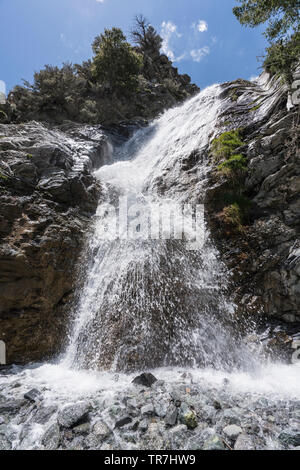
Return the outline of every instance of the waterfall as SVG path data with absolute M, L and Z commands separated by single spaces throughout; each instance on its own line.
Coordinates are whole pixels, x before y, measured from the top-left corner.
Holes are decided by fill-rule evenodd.
M 118 238 L 105 239 L 104 227 L 115 227 L 114 216 L 106 207 L 120 196 L 127 201 L 128 206 L 138 203 L 143 215 L 156 214 L 159 207 L 163 207 L 161 218 L 166 218 L 168 210 L 172 212 L 174 229 L 179 231 L 182 221 L 178 209 L 186 197 L 174 187 L 167 195 L 161 195 L 156 183 L 163 176 L 167 179 L 171 168 L 194 152 L 204 150 L 214 135 L 219 114 L 222 110 L 221 87 L 214 84 L 181 106 L 167 111 L 147 128 L 139 131 L 122 147 L 115 151 L 115 163 L 103 167 L 95 173 L 106 189 L 107 203 L 101 202 L 89 243 L 90 262 L 85 267 L 85 281 L 76 310 L 68 347 L 63 362 L 69 366 L 81 369 L 109 369 L 125 371 L 169 365 L 192 366 L 212 366 L 217 369 L 238 367 L 251 361 L 237 333 L 234 320 L 234 306 L 224 295 L 227 282 L 225 268 L 218 259 L 218 253 L 211 243 L 208 231 L 204 226 L 204 242 L 200 248 L 193 250 L 188 249 L 186 237 L 193 229 L 187 226 L 183 239 L 144 239 L 133 217 L 132 237 L 128 238 L 127 228 L 120 233 Z M 198 194 L 210 168 L 209 162 L 206 158 L 198 168 Z

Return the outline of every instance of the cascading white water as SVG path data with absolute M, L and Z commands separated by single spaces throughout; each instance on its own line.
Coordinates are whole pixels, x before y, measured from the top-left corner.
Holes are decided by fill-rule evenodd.
M 121 240 L 104 240 L 104 226 L 112 226 L 111 216 L 101 209 L 106 206 L 102 202 L 99 208 L 103 214 L 96 219 L 94 232 L 90 240 L 89 251 L 92 255 L 86 274 L 86 280 L 76 312 L 64 363 L 71 367 L 92 369 L 111 368 L 123 371 L 167 365 L 210 365 L 217 368 L 238 366 L 250 362 L 250 357 L 233 328 L 233 317 L 234 307 L 225 299 L 222 288 L 226 285 L 226 275 L 206 232 L 205 242 L 201 249 L 194 251 L 187 250 L 186 240 L 145 240 L 138 236 L 133 240 L 121 234 Z M 129 205 L 138 201 L 142 212 L 154 214 L 158 203 L 168 210 L 181 201 L 184 196 L 174 190 L 171 198 L 159 196 L 155 188 L 155 181 L 171 167 L 194 152 L 204 150 L 214 135 L 222 102 L 219 96 L 222 88 L 216 85 L 208 88 L 180 107 L 167 111 L 147 129 L 138 131 L 130 141 L 117 151 L 117 157 L 121 160 L 111 165 L 102 167 L 96 174 L 100 181 L 106 185 L 108 202 L 119 194 L 127 196 Z M 199 185 L 203 184 L 210 167 L 206 160 L 199 168 L 198 177 Z M 174 227 L 182 222 L 175 208 L 173 218 Z M 133 221 L 134 232 L 138 223 Z

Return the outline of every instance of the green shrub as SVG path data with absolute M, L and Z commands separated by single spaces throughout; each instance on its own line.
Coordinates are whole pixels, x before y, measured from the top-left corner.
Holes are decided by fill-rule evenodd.
M 223 159 L 227 159 L 234 155 L 235 151 L 238 147 L 242 147 L 243 143 L 240 137 L 240 129 L 229 131 L 222 134 L 218 137 L 213 140 L 211 147 L 211 153 L 215 161 L 219 161 Z
M 283 77 L 284 81 L 288 83 L 292 83 L 293 79 L 293 71 L 295 66 L 299 62 L 300 56 L 300 32 L 297 32 L 288 39 L 279 41 L 273 44 L 267 48 L 267 55 L 264 61 L 264 66 L 267 72 L 271 73 L 271 76 L 275 75 L 279 75 Z
M 241 232 L 244 230 L 243 223 L 243 215 L 241 210 L 238 204 L 236 203 L 235 203 L 225 207 L 224 208 L 220 216 L 224 223 L 232 229 L 232 231 Z
M 172 94 L 176 95 L 177 94 L 180 92 L 180 85 L 172 80 L 173 79 L 167 78 L 163 80 L 163 83 L 164 87 Z
M 92 73 L 97 80 L 108 85 L 112 91 L 133 91 L 137 89 L 138 83 L 138 77 L 143 64 L 141 55 L 135 52 L 132 47 L 127 41 L 121 29 L 117 28 L 112 28 L 111 30 L 105 29 L 105 33 L 95 38 L 93 45 L 93 50 L 95 54 L 92 66 Z
M 234 7 L 233 11 L 238 20 L 244 25 L 255 27 L 268 22 L 267 28 L 264 34 L 270 43 L 264 62 L 265 69 L 272 75 L 280 75 L 286 81 L 291 84 L 293 80 L 293 70 L 299 61 L 300 53 L 300 27 L 299 0 L 237 0 L 238 6 Z
M 242 172 L 247 170 L 247 162 L 245 157 L 241 154 L 237 154 L 230 157 L 230 158 L 218 165 L 218 170 L 220 171 L 225 170 L 229 170 L 235 172 Z

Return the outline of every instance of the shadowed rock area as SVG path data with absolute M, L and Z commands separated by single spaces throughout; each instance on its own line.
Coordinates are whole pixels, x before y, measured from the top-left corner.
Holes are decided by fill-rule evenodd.
M 33 122 L 23 125 L 0 125 L 0 235 L 1 239 L 0 256 L 0 339 L 4 340 L 7 346 L 7 362 L 24 362 L 38 360 L 58 351 L 67 324 L 65 306 L 74 287 L 75 269 L 90 218 L 96 210 L 101 192 L 101 187 L 91 174 L 92 169 L 110 161 L 110 150 L 107 138 L 98 128 L 67 125 L 62 129 L 49 127 L 38 122 Z

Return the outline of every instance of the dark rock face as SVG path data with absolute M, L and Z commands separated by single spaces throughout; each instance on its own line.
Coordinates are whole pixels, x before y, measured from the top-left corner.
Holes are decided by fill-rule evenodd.
M 220 252 L 222 259 L 230 270 L 232 282 L 229 294 L 237 304 L 237 313 L 253 316 L 260 319 L 265 317 L 290 323 L 300 322 L 300 298 L 299 294 L 300 282 L 300 170 L 299 111 L 297 105 L 287 111 L 288 89 L 280 83 L 263 76 L 258 84 L 242 80 L 223 84 L 221 96 L 222 102 L 215 135 L 211 135 L 211 141 L 223 133 L 239 129 L 244 146 L 236 149 L 236 153 L 241 153 L 246 157 L 247 173 L 236 182 L 218 172 L 218 162 L 214 162 L 211 153 L 211 144 L 204 149 L 196 150 L 182 161 L 177 161 L 164 178 L 157 182 L 158 191 L 166 195 L 178 192 L 189 202 L 205 204 L 206 216 L 211 235 Z M 249 204 L 247 217 L 240 231 L 235 231 L 225 223 L 222 214 L 224 207 L 232 202 L 226 203 L 226 199 L 241 199 L 241 195 Z M 203 178 L 201 171 L 204 162 L 209 168 Z M 201 191 L 197 188 L 201 182 Z
M 291 323 L 300 321 L 300 298 L 299 294 L 300 278 L 300 246 L 299 242 L 300 230 L 299 226 L 300 208 L 300 172 L 299 161 L 300 153 L 298 108 L 294 107 L 289 113 L 286 108 L 287 92 L 285 88 L 278 86 L 262 94 L 262 105 L 260 109 L 251 108 L 241 124 L 236 120 L 240 120 L 241 105 L 237 103 L 233 110 L 229 109 L 224 114 L 224 119 L 233 119 L 233 127 L 243 126 L 242 135 L 246 145 L 242 150 L 247 157 L 248 167 L 246 178 L 242 183 L 243 195 L 249 200 L 249 210 L 248 219 L 242 232 L 234 234 L 218 220 L 220 207 L 219 202 L 225 195 L 235 190 L 225 179 L 217 181 L 212 175 L 212 186 L 208 193 L 208 207 L 213 211 L 209 218 L 213 235 L 226 263 L 232 272 L 234 285 L 233 292 L 239 311 L 259 318 L 265 316 Z M 241 86 L 240 93 L 246 93 Z M 242 101 L 244 107 L 246 103 Z
M 70 124 L 54 129 L 35 122 L 24 125 L 0 125 L 0 334 L 0 338 L 5 341 L 7 348 L 7 362 L 25 362 L 40 359 L 57 351 L 63 337 L 65 326 L 65 306 L 74 288 L 76 262 L 78 261 L 86 229 L 97 207 L 101 191 L 100 185 L 91 174 L 91 170 L 109 162 L 110 152 L 108 140 L 98 127 L 80 127 Z

